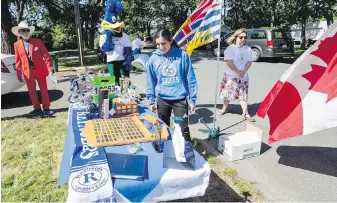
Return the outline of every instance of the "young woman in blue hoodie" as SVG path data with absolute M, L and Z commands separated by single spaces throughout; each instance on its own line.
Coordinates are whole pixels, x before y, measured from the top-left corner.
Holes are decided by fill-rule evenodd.
M 183 120 L 180 124 L 184 138 L 188 141 L 191 141 L 188 123 L 188 112 L 189 106 L 192 112 L 195 110 L 195 105 L 197 97 L 197 82 L 190 58 L 186 52 L 179 49 L 172 37 L 171 33 L 166 28 L 158 31 L 155 37 L 157 49 L 150 58 L 147 64 L 147 86 L 146 95 L 150 105 L 150 109 L 153 111 L 157 110 L 159 118 L 168 125 L 170 125 L 170 119 L 172 110 L 173 110 L 174 116 L 183 118 Z M 155 107 L 155 101 L 157 105 Z

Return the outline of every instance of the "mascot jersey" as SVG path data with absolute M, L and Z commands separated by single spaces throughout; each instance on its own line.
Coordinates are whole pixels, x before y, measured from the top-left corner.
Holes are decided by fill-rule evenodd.
M 107 56 L 107 62 L 116 61 L 120 61 L 125 60 L 124 53 L 124 48 L 127 47 L 131 47 L 131 43 L 129 37 L 126 33 L 122 32 L 122 37 L 112 37 L 112 42 L 114 45 L 114 49 L 109 51 L 105 52 Z M 107 36 L 106 34 L 102 34 L 100 37 L 100 47 L 104 46 L 103 45 L 106 41 Z

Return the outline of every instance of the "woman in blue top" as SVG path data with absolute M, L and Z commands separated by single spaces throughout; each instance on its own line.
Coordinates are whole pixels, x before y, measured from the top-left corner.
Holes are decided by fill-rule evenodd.
M 188 141 L 191 141 L 188 125 L 188 108 L 190 107 L 191 111 L 195 111 L 195 105 L 197 97 L 197 82 L 190 58 L 186 52 L 179 49 L 172 37 L 171 33 L 167 29 L 159 30 L 155 36 L 156 40 L 157 49 L 150 58 L 147 64 L 147 86 L 146 95 L 150 105 L 150 109 L 153 111 L 157 110 L 159 118 L 168 125 L 170 125 L 170 120 L 172 109 L 175 117 L 180 117 L 184 119 L 180 124 L 184 138 Z M 157 105 L 155 108 L 155 101 Z

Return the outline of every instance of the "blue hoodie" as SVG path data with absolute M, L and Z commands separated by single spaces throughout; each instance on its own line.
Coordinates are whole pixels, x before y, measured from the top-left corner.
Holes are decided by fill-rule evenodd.
M 195 104 L 197 97 L 197 83 L 193 67 L 190 58 L 185 51 L 183 51 L 174 46 L 173 45 L 168 53 L 164 54 L 158 49 L 156 50 L 150 58 L 147 64 L 147 84 L 146 95 L 149 102 L 151 104 L 155 103 L 155 98 L 158 97 L 165 100 L 176 100 L 183 99 L 188 97 L 188 102 L 191 104 Z

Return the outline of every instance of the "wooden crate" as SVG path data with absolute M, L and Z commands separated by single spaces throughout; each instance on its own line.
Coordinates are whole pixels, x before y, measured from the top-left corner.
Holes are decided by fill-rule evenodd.
M 137 115 L 139 114 L 138 109 L 138 103 L 134 101 L 126 102 L 124 102 L 120 103 L 118 98 L 114 98 L 113 100 L 114 108 L 112 109 L 113 117 L 120 117 L 132 115 Z

